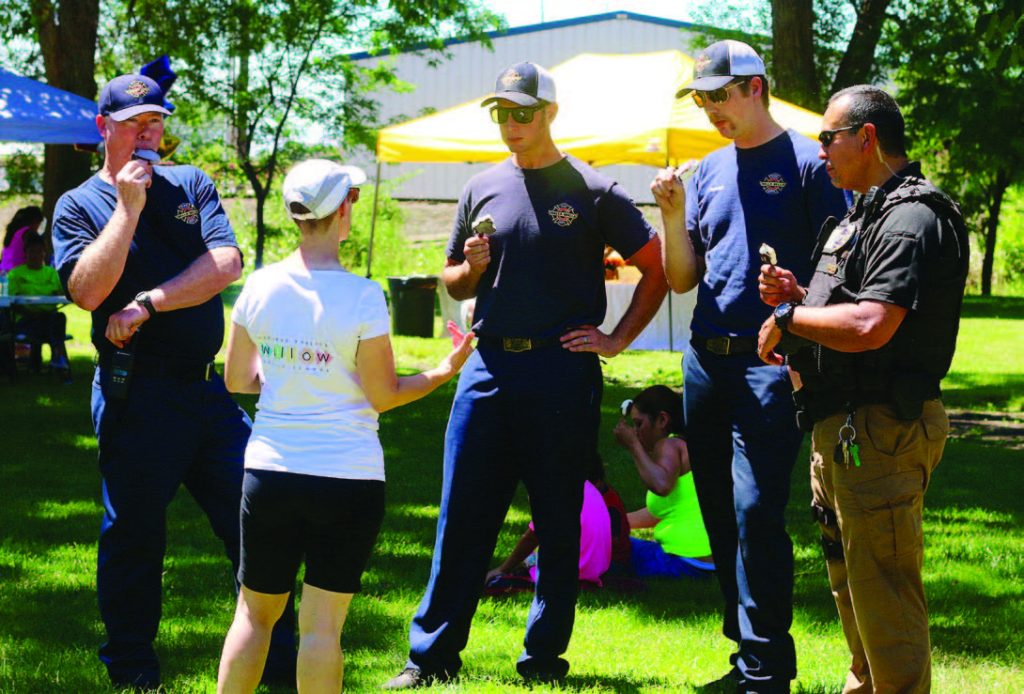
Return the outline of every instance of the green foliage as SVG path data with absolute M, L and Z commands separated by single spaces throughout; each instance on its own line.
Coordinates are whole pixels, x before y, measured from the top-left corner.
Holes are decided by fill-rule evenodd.
M 3 175 L 8 186 L 4 193 L 21 195 L 28 194 L 41 194 L 43 179 L 43 161 L 32 152 L 18 152 L 0 158 L 0 166 L 3 170 Z

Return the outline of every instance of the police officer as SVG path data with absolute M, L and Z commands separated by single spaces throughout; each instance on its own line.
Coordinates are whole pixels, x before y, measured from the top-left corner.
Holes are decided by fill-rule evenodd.
M 385 685 L 388 689 L 413 688 L 455 677 L 499 532 L 519 480 L 526 486 L 539 545 L 539 575 L 517 671 L 527 680 L 560 680 L 570 667 L 563 657 L 571 636 L 577 592 L 582 491 L 587 467 L 596 443 L 602 380 L 598 355 L 613 356 L 626 348 L 656 311 L 666 293 L 659 239 L 621 188 L 584 163 L 559 151 L 551 138 L 551 124 L 558 111 L 554 82 L 545 69 L 525 61 L 500 72 L 494 94 L 484 101 L 512 157 L 474 177 L 463 189 L 442 278 L 453 299 L 476 297 L 473 331 L 479 336 L 478 349 L 466 363 L 457 388 L 445 441 L 443 486 L 431 574 L 425 594 L 411 625 L 409 658 L 405 670 Z M 602 254 L 607 243 L 632 260 L 643 274 L 628 310 L 610 335 L 597 330 L 606 312 Z
M 819 136 L 821 154 L 834 185 L 863 194 L 843 220 L 826 222 L 815 254 L 816 270 L 807 289 L 799 287 L 790 271 L 764 264 L 759 280 L 763 301 L 777 307 L 759 333 L 759 354 L 766 363 L 782 364 L 781 351 L 790 352 L 801 424 L 812 432 L 811 480 L 814 515 L 820 525 L 830 581 L 853 660 L 843 692 L 927 692 L 930 688 L 931 668 L 927 610 L 921 576 L 923 554 L 922 505 L 929 478 L 941 458 L 949 424 L 940 399 L 940 385 L 953 356 L 968 265 L 968 235 L 958 206 L 923 177 L 919 164 L 908 161 L 904 145 L 904 122 L 896 102 L 883 90 L 867 85 L 847 88 L 831 97 Z
M 98 442 L 104 510 L 98 549 L 97 589 L 107 640 L 99 652 L 114 686 L 157 689 L 161 674 L 153 646 L 161 614 L 161 585 L 166 535 L 165 510 L 183 483 L 203 509 L 236 569 L 239 555 L 239 522 L 243 453 L 252 424 L 232 400 L 211 363 L 225 334 L 220 291 L 239 276 L 242 264 L 233 231 L 210 178 L 192 166 L 153 166 L 168 111 L 160 85 L 146 76 L 132 74 L 115 77 L 102 89 L 96 122 L 105 143 L 105 161 L 99 172 L 57 201 L 53 230 L 57 271 L 71 300 L 92 313 L 92 340 L 99 357 L 92 392 L 92 416 Z M 294 680 L 293 610 L 276 632 L 267 677 Z

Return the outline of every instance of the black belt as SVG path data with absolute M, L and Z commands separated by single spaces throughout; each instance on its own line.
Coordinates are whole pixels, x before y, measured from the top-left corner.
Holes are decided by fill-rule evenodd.
M 480 336 L 478 339 L 481 344 L 508 352 L 522 352 L 551 347 L 560 346 L 561 342 L 559 337 L 534 338 L 508 337 Z
M 213 362 L 201 362 L 140 355 L 136 355 L 132 370 L 132 376 L 171 378 L 186 381 L 210 381 L 217 373 Z M 110 365 L 110 358 L 100 358 L 97 362 L 101 369 L 108 369 Z
M 725 336 L 708 338 L 694 333 L 691 336 L 691 344 L 717 355 L 724 356 L 757 352 L 757 336 L 737 337 L 731 337 Z

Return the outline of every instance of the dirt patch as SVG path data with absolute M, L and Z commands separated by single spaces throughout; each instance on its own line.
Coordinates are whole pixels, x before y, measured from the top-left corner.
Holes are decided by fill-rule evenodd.
M 1006 412 L 980 412 L 961 410 L 950 410 L 948 414 L 951 428 L 950 436 L 951 438 L 997 445 L 1014 450 L 1024 450 L 1024 413 Z

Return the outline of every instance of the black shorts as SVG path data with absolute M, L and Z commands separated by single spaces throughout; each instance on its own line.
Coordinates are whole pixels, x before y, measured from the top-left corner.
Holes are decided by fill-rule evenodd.
M 360 592 L 362 575 L 381 527 L 385 504 L 385 485 L 383 481 L 345 479 L 261 470 L 245 470 L 241 508 L 241 558 L 238 578 L 243 585 L 256 592 L 278 594 L 292 592 L 300 564 L 304 559 L 306 566 L 304 583 L 328 591 L 343 593 Z

